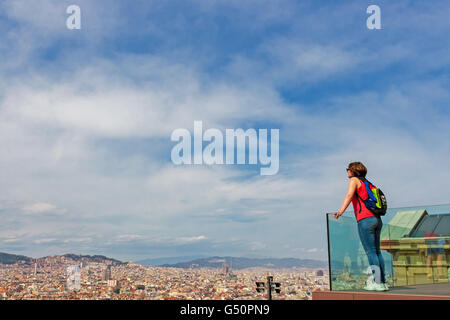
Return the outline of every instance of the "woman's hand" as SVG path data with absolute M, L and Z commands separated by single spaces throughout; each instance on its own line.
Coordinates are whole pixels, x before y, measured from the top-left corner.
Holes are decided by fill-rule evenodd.
M 334 214 L 334 218 L 337 219 L 344 213 L 337 212 L 335 213 Z
M 349 182 L 348 189 L 347 193 L 341 206 L 341 207 L 338 212 L 334 213 L 334 216 L 337 220 L 343 214 L 351 202 L 357 188 L 357 183 L 358 179 L 354 177 L 352 177 Z

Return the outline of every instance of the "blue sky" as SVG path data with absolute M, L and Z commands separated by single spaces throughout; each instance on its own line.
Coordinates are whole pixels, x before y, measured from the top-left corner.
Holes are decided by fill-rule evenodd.
M 327 259 L 325 213 L 339 209 L 347 187 L 345 167 L 352 161 L 363 161 L 369 169 L 368 177 L 383 189 L 391 207 L 448 203 L 450 113 L 449 108 L 450 6 L 447 2 L 411 1 L 293 1 L 289 0 L 209 1 L 69 1 L 41 0 L 37 1 L 7 0 L 0 2 L 0 185 L 0 251 L 37 256 L 67 253 L 102 254 L 125 260 L 186 255 L 270 256 Z M 255 166 L 175 166 L 170 162 L 171 132 L 178 127 L 193 130 L 193 120 L 202 120 L 205 128 L 280 128 L 280 170 L 276 176 L 261 176 Z M 381 7 L 382 30 L 366 29 L 367 6 L 374 3 Z M 73 3 L 81 6 L 81 30 L 66 29 L 66 8 Z M 272 230 L 270 238 L 263 230 Z

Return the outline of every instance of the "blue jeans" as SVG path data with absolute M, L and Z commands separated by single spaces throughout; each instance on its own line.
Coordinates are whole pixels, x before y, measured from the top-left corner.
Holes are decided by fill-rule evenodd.
M 375 272 L 375 278 L 377 281 L 381 281 L 381 283 L 385 283 L 385 270 L 384 261 L 381 253 L 380 246 L 380 235 L 382 227 L 382 221 L 380 217 L 369 217 L 363 219 L 358 222 L 358 231 L 361 242 L 366 253 L 368 258 L 369 264 L 372 268 L 372 272 Z M 377 270 L 374 270 L 374 268 L 379 268 L 379 279 L 377 276 Z

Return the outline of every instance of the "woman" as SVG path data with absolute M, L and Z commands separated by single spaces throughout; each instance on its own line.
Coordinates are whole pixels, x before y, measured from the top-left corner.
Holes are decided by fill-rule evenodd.
M 366 199 L 368 195 L 365 185 L 361 180 L 364 180 L 367 173 L 367 168 L 360 162 L 351 162 L 347 169 L 347 173 L 349 180 L 348 191 L 346 196 L 339 211 L 333 215 L 337 219 L 343 214 L 351 202 L 352 202 L 358 227 L 358 231 L 361 242 L 366 253 L 373 273 L 375 271 L 375 281 L 369 281 L 364 288 L 366 290 L 386 291 L 388 288 L 385 282 L 385 273 L 384 262 L 380 248 L 380 235 L 382 227 L 382 221 L 380 217 L 375 215 L 367 208 L 362 200 L 358 200 L 357 195 L 362 199 Z

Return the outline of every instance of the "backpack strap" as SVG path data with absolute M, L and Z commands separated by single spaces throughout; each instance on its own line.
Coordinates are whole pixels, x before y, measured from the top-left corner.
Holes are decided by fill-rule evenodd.
M 356 197 L 358 201 L 360 207 L 359 210 L 359 212 L 357 213 L 361 213 L 362 206 L 361 202 L 362 198 L 359 195 L 357 191 L 357 190 L 356 188 L 355 193 Z M 363 185 L 365 180 L 367 180 L 363 177 L 355 177 L 358 178 L 361 182 Z
M 362 207 L 360 199 L 361 199 L 356 190 L 355 191 L 356 197 L 358 201 L 360 208 L 359 207 L 359 212 L 357 213 L 361 213 L 361 209 Z

